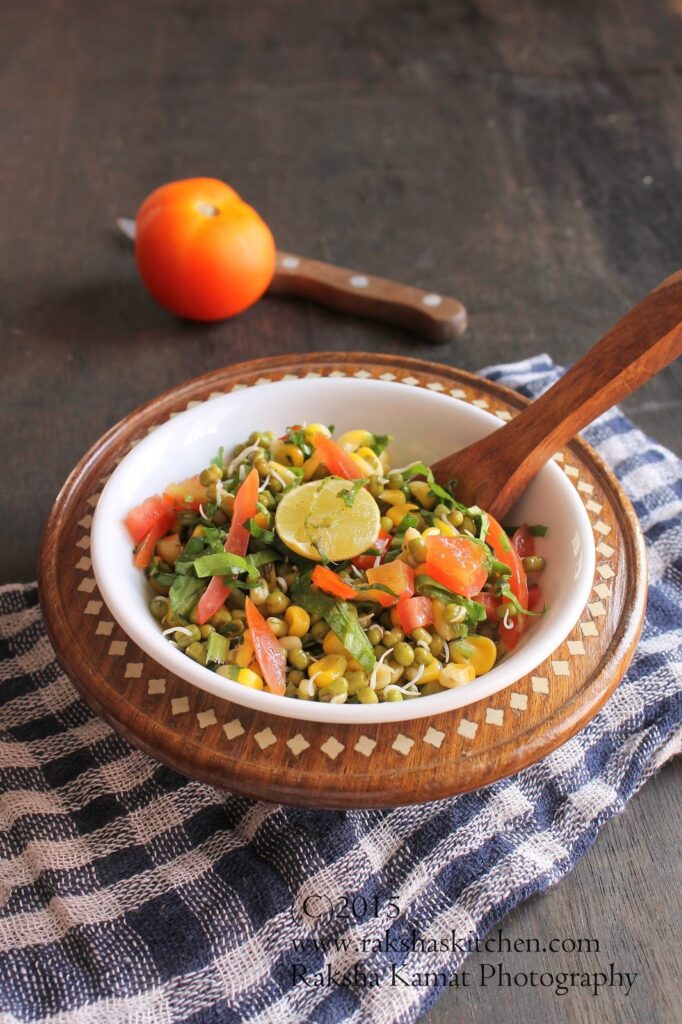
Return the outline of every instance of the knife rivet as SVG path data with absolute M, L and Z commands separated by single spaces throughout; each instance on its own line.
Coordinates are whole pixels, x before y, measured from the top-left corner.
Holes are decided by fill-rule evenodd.
M 358 288 L 366 288 L 369 284 L 369 280 L 366 276 L 362 275 L 354 275 L 350 277 L 349 282 L 353 287 Z
M 425 306 L 432 307 L 436 307 L 440 305 L 442 301 L 442 299 L 440 295 L 434 293 L 430 293 L 423 296 L 422 301 Z

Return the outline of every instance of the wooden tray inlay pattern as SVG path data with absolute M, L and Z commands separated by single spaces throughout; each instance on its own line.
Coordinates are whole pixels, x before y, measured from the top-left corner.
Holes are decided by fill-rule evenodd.
M 349 376 L 395 380 L 407 387 L 425 387 L 485 408 L 503 420 L 511 417 L 526 401 L 509 390 L 459 370 L 407 358 L 323 353 L 297 357 L 273 357 L 218 370 L 161 396 L 116 425 L 81 461 L 62 488 L 46 528 L 41 556 L 40 590 L 47 627 L 61 663 L 89 704 L 131 742 L 185 774 L 255 798 L 324 807 L 386 806 L 437 798 L 475 788 L 515 772 L 565 741 L 592 717 L 620 680 L 637 642 L 646 600 L 646 573 L 643 540 L 631 505 L 598 456 L 582 441 L 573 442 L 554 457 L 579 492 L 594 526 L 597 559 L 593 591 L 578 623 L 564 643 L 535 672 L 493 696 L 447 715 L 379 726 L 337 726 L 264 715 L 209 695 L 167 672 L 139 650 L 112 619 L 97 590 L 89 554 L 89 531 L 100 490 L 128 449 L 167 418 L 194 404 L 237 389 L 283 379 Z

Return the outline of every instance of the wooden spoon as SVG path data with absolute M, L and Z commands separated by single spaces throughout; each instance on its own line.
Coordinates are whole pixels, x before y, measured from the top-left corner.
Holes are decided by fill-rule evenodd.
M 436 480 L 442 484 L 454 479 L 458 481 L 456 495 L 466 505 L 477 504 L 498 519 L 502 519 L 544 464 L 581 429 L 639 387 L 682 353 L 682 270 L 665 280 L 601 338 L 561 379 L 510 422 L 481 440 L 440 460 L 432 467 Z

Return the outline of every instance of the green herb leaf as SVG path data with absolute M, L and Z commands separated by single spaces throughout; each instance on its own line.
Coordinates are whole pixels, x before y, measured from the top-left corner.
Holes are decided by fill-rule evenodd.
M 223 446 L 220 446 L 216 455 L 211 461 L 211 464 L 215 465 L 222 470 L 223 467 L 223 458 L 224 450 Z
M 297 430 L 287 429 L 286 442 L 295 444 L 300 448 L 303 455 L 307 458 L 312 454 L 313 450 L 312 446 L 305 436 L 305 432 L 301 429 Z
M 250 579 L 255 579 L 259 576 L 257 569 L 244 557 L 223 551 L 223 552 L 203 556 L 195 560 L 194 569 L 197 577 L 202 578 L 209 576 L 232 576 L 232 570 L 236 569 L 240 572 L 246 572 Z
M 266 544 L 274 543 L 275 535 L 274 531 L 268 530 L 260 526 L 251 518 L 247 520 L 245 525 L 251 535 L 258 540 Z
M 369 673 L 373 670 L 376 660 L 372 646 L 358 619 L 357 610 L 350 603 L 336 600 L 313 587 L 310 581 L 310 573 L 304 573 L 299 575 L 292 588 L 292 596 L 295 603 L 301 606 L 312 615 L 321 615 L 354 659 Z
M 345 506 L 352 509 L 359 491 L 368 483 L 367 479 L 360 478 L 354 481 L 350 487 L 339 491 L 337 496 L 343 500 Z
M 176 615 L 186 617 L 192 611 L 205 587 L 205 583 L 194 576 L 185 575 L 176 577 L 171 587 L 169 594 L 170 607 Z
M 247 561 L 255 567 L 257 568 L 261 566 L 275 561 L 280 557 L 277 551 L 271 548 L 267 548 L 255 552 L 247 556 Z
M 380 456 L 394 438 L 389 435 L 380 435 L 374 434 L 373 439 L 370 445 L 371 448 L 377 456 Z

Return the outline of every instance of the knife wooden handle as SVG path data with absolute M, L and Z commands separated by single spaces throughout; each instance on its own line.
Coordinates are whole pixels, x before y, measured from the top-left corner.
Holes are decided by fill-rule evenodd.
M 462 334 L 467 325 L 467 310 L 458 300 L 388 280 L 278 250 L 275 274 L 268 291 L 272 294 L 304 298 L 333 309 L 361 317 L 395 325 L 421 335 L 433 343 L 442 344 L 452 341 Z

